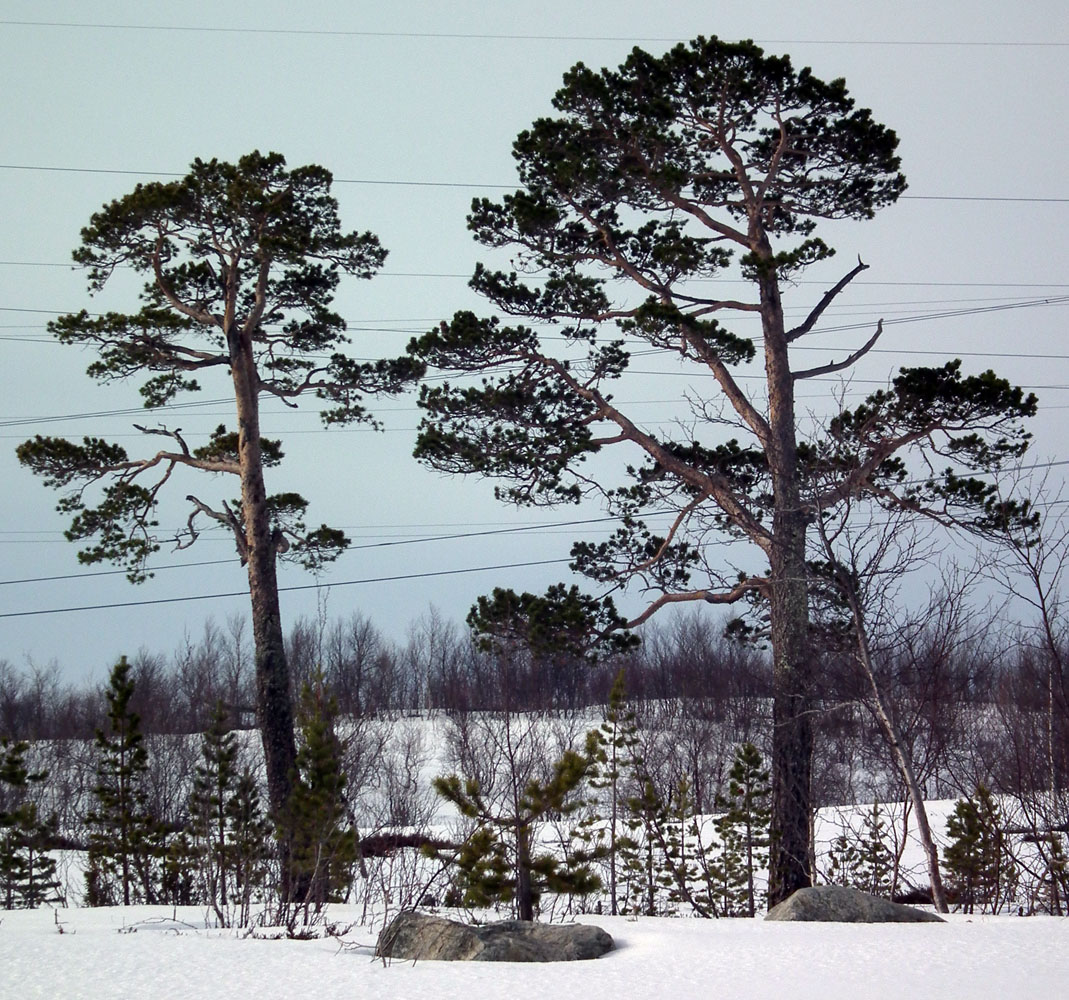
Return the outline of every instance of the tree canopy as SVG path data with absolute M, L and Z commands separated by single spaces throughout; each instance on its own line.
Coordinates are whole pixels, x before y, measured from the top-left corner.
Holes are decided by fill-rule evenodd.
M 48 327 L 61 343 L 93 347 L 99 355 L 86 372 L 99 381 L 141 378 L 140 393 L 147 408 L 164 408 L 181 394 L 197 391 L 212 368 L 231 377 L 238 400 L 236 431 L 221 423 L 201 444 L 191 445 L 180 429 L 137 427 L 145 434 L 170 438 L 171 446 L 142 457 L 131 457 L 122 446 L 87 436 L 81 443 L 40 436 L 18 447 L 19 459 L 55 488 L 76 487 L 60 502 L 60 511 L 75 514 L 67 538 L 91 543 L 78 554 L 83 563 L 110 561 L 126 566 L 133 582 L 145 579 L 147 561 L 163 543 L 154 515 L 162 489 L 178 467 L 241 476 L 244 465 L 276 466 L 284 459 L 280 441 L 263 439 L 250 411 L 264 395 L 292 405 L 299 396 L 313 395 L 323 402 L 326 425 L 374 421 L 364 404 L 366 394 L 401 392 L 420 371 L 408 358 L 359 363 L 345 354 L 345 321 L 330 307 L 342 273 L 367 280 L 381 267 L 387 253 L 373 233 L 343 232 L 328 170 L 312 165 L 287 171 L 282 155 L 253 153 L 233 164 L 195 159 L 188 176 L 172 182 L 142 184 L 93 215 L 72 257 L 87 270 L 90 292 L 99 292 L 120 267 L 147 276 L 137 312 L 94 315 L 85 310 L 56 319 Z M 309 531 L 302 521 L 307 502 L 294 492 L 264 498 L 281 556 L 313 568 L 336 556 L 348 544 L 343 533 L 325 526 Z M 203 517 L 229 527 L 244 562 L 248 555 L 246 504 L 223 498 L 210 504 L 192 495 L 189 522 L 170 540 L 180 549 L 194 543 Z M 95 507 L 86 502 L 86 487 L 100 483 L 102 498 Z

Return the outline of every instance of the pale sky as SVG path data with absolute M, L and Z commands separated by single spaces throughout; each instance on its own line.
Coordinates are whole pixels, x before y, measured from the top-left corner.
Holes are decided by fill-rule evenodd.
M 337 299 L 358 356 L 387 356 L 458 308 L 487 309 L 465 286 L 476 261 L 493 259 L 468 236 L 464 219 L 472 198 L 514 183 L 510 143 L 534 118 L 547 113 L 562 74 L 579 59 L 594 67 L 620 64 L 635 43 L 656 53 L 699 34 L 754 40 L 826 79 L 843 76 L 857 102 L 898 133 L 909 195 L 872 221 L 822 229 L 840 254 L 785 294 L 788 311 L 803 312 L 860 255 L 871 267 L 838 301 L 822 328 L 856 326 L 811 337 L 812 347 L 856 347 L 883 316 L 888 330 L 847 391 L 859 395 L 886 381 L 897 367 L 962 357 L 968 372 L 991 368 L 1040 395 L 1034 462 L 1067 459 L 1062 426 L 1069 412 L 1066 118 L 1069 17 L 1059 2 L 734 3 L 678 2 L 404 3 L 96 3 L 0 1 L 0 135 L 0 473 L 4 515 L 0 531 L 0 660 L 58 662 L 71 679 L 100 678 L 119 655 L 143 648 L 168 654 L 207 619 L 245 612 L 245 597 L 9 617 L 15 613 L 243 592 L 245 577 L 237 562 L 161 570 L 150 583 L 133 588 L 121 574 L 85 576 L 54 507 L 58 496 L 16 463 L 14 446 L 33 434 L 110 437 L 136 448 L 136 384 L 101 386 L 83 375 L 92 355 L 49 343 L 47 319 L 67 311 L 134 308 L 133 286 L 121 281 L 91 300 L 82 273 L 68 267 L 81 228 L 101 205 L 162 174 L 183 174 L 194 157 L 232 160 L 253 149 L 281 151 L 291 166 L 317 162 L 334 172 L 345 227 L 373 230 L 390 252 L 383 274 L 370 282 L 344 280 Z M 360 611 L 398 640 L 432 606 L 459 623 L 476 597 L 497 585 L 536 591 L 569 575 L 564 564 L 455 572 L 567 558 L 572 540 L 606 531 L 606 525 L 562 527 L 560 523 L 599 516 L 597 507 L 518 511 L 496 504 L 488 482 L 443 479 L 410 459 L 417 416 L 412 396 L 378 404 L 386 432 L 323 430 L 312 407 L 293 413 L 268 404 L 264 432 L 281 437 L 288 460 L 269 478 L 270 491 L 298 490 L 310 500 L 309 521 L 344 526 L 356 545 L 320 579 L 330 618 Z M 680 379 L 650 374 L 620 392 L 651 425 L 678 415 Z M 205 382 L 201 404 L 150 417 L 195 435 L 227 419 L 229 386 Z M 157 566 L 229 559 L 233 545 L 219 534 L 186 553 L 157 555 Z M 282 594 L 286 626 L 317 607 L 313 589 Z M 164 525 L 183 522 L 182 488 L 160 514 Z M 283 587 L 316 583 L 296 569 L 283 572 Z M 472 536 L 510 526 L 521 532 Z

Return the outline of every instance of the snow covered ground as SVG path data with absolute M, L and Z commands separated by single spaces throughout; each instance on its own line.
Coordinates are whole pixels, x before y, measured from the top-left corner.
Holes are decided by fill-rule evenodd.
M 205 927 L 202 910 L 137 907 L 130 908 L 17 911 L 3 913 L 0 925 L 0 999 L 5 1000 L 173 1000 L 198 1000 L 218 997 L 416 1000 L 514 1000 L 518 997 L 640 1000 L 783 997 L 792 1000 L 879 1000 L 883 998 L 1025 998 L 1063 995 L 1069 976 L 1069 920 L 1049 917 L 968 917 L 952 913 L 947 924 L 891 925 L 788 924 L 746 920 L 586 918 L 612 933 L 618 949 L 595 962 L 522 965 L 463 963 L 383 963 L 372 958 L 373 933 L 354 928 L 341 939 L 259 940 Z M 342 924 L 355 918 L 356 910 L 338 905 L 329 918 Z

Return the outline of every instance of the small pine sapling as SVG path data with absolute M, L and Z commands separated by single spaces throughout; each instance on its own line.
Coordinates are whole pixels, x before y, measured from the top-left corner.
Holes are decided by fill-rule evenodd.
M 213 909 L 221 926 L 244 926 L 249 918 L 252 892 L 263 887 L 270 835 L 270 828 L 263 818 L 256 781 L 247 770 L 242 774 L 238 768 L 238 744 L 236 734 L 227 729 L 228 713 L 220 701 L 214 709 L 211 722 L 203 737 L 200 762 L 196 767 L 189 803 L 194 859 L 199 870 L 202 896 Z
M 135 686 L 130 674 L 131 667 L 124 655 L 112 669 L 107 692 L 109 731 L 98 730 L 96 736 L 98 758 L 93 796 L 94 804 L 86 816 L 89 838 L 86 878 L 86 903 L 91 906 L 157 902 L 159 887 L 159 864 L 163 849 L 164 836 L 161 826 L 151 814 L 147 804 L 146 783 L 149 767 L 138 715 L 130 708 Z
M 826 878 L 829 884 L 844 886 L 849 886 L 853 885 L 858 859 L 858 851 L 853 837 L 848 837 L 846 833 L 841 833 L 833 842 L 828 852 L 828 861 L 826 873 Z
M 621 821 L 624 810 L 623 782 L 627 773 L 634 770 L 638 756 L 639 732 L 635 714 L 625 704 L 625 678 L 622 669 L 617 675 L 610 693 L 607 711 L 599 728 L 588 733 L 586 752 L 591 761 L 590 787 L 604 794 L 608 810 L 608 817 L 590 816 L 585 822 L 581 835 L 587 845 L 598 851 L 604 849 L 607 860 L 610 915 L 618 915 L 619 909 L 618 873 L 617 868 Z
M 894 870 L 894 854 L 885 842 L 886 828 L 879 802 L 874 802 L 871 808 L 865 814 L 855 870 L 856 876 L 855 887 L 872 895 L 890 898 L 893 892 L 892 878 Z
M 764 905 L 764 893 L 757 887 L 757 873 L 768 866 L 771 820 L 769 773 L 759 751 L 752 743 L 745 742 L 736 749 L 733 764 L 729 773 L 728 796 L 719 798 L 719 804 L 725 811 L 718 820 L 717 829 L 726 851 L 739 854 L 742 867 L 741 876 L 743 884 L 741 899 L 744 913 L 753 918 L 758 907 Z
M 993 913 L 998 913 L 1009 894 L 1013 880 L 1015 866 L 1006 843 L 1000 807 L 984 784 L 979 784 L 973 796 L 958 801 L 947 821 L 948 842 L 944 850 L 944 864 L 952 892 L 964 913 L 973 913 L 978 904 L 982 911 L 989 909 Z
M 55 860 L 47 854 L 47 848 L 54 839 L 56 831 L 56 819 L 40 820 L 36 804 L 28 798 L 32 787 L 46 780 L 47 772 L 30 772 L 25 759 L 30 745 L 24 741 L 12 743 L 5 739 L 0 744 L 0 909 L 35 908 L 44 903 L 61 901 Z
M 342 765 L 342 748 L 334 727 L 337 705 L 324 691 L 321 677 L 311 685 L 306 685 L 302 694 L 299 716 L 301 735 L 297 755 L 297 774 L 289 804 L 278 829 L 280 839 L 284 839 L 291 866 L 291 898 L 282 902 L 296 904 L 306 923 L 312 914 L 318 915 L 326 903 L 340 901 L 347 891 L 358 852 L 356 833 L 350 818 L 345 790 L 346 778 Z
M 483 796 L 478 780 L 464 779 L 455 774 L 434 779 L 434 789 L 466 818 L 476 821 L 476 828 L 452 859 L 458 870 L 456 885 L 465 906 L 484 907 L 500 902 L 514 905 L 519 920 L 532 921 L 540 898 L 545 892 L 584 896 L 601 889 L 601 880 L 592 869 L 589 858 L 580 853 L 563 860 L 548 852 L 534 851 L 539 825 L 550 816 L 563 817 L 572 814 L 582 803 L 578 793 L 590 774 L 591 762 L 587 757 L 569 749 L 553 766 L 551 775 L 544 781 L 529 779 L 519 796 L 497 808 Z M 429 852 L 438 859 L 449 860 L 440 850 L 433 849 Z

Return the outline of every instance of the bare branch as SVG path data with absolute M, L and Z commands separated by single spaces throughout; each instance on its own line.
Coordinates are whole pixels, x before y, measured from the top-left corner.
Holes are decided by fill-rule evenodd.
M 853 278 L 869 267 L 862 262 L 859 255 L 857 266 L 845 275 L 832 289 L 828 290 L 817 305 L 809 314 L 803 323 L 789 331 L 786 336 L 786 341 L 789 343 L 809 333 L 816 322 L 831 303 Z
M 870 351 L 881 335 L 883 330 L 883 319 L 878 320 L 877 329 L 867 342 L 841 362 L 832 362 L 825 365 L 793 373 L 794 380 L 798 381 L 822 375 L 835 373 L 851 367 L 862 357 Z
M 190 547 L 200 537 L 194 521 L 200 513 L 219 522 L 231 530 L 235 538 L 236 546 L 242 565 L 246 564 L 248 556 L 248 546 L 243 527 L 240 520 L 226 501 L 222 501 L 223 511 L 218 511 L 210 507 L 195 496 L 190 494 L 185 498 L 195 506 L 187 521 L 187 529 L 190 541 L 184 542 L 177 538 L 176 551 Z
M 148 428 L 134 423 L 134 428 L 145 434 L 151 434 L 165 436 L 173 438 L 180 446 L 184 455 L 188 457 L 190 453 L 189 449 L 185 441 L 181 436 L 181 427 L 172 431 L 161 425 L 157 428 Z
M 634 628 L 643 623 L 663 607 L 673 604 L 701 601 L 706 603 L 720 605 L 736 603 L 751 591 L 765 591 L 768 582 L 763 578 L 751 578 L 741 582 L 727 591 L 717 591 L 702 589 L 688 592 L 665 594 L 653 601 L 643 612 L 622 627 L 629 629 Z

